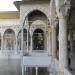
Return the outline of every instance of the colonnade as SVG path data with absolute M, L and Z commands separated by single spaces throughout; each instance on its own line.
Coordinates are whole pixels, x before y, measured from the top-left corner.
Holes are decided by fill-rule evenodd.
M 58 18 L 58 21 L 59 23 L 58 24 L 59 24 L 59 66 L 63 67 L 68 68 L 68 57 L 67 57 L 68 54 L 67 54 L 68 52 L 67 51 L 68 51 L 67 41 L 68 42 L 68 34 L 67 34 L 67 15 L 68 13 L 67 13 L 68 12 L 68 7 L 65 7 L 62 10 L 61 7 L 59 6 L 60 0 L 55 0 L 55 5 L 56 5 L 56 13 L 57 13 L 57 18 Z M 57 39 L 56 38 L 57 35 L 56 35 L 56 25 L 53 25 L 51 26 L 51 41 L 50 42 L 51 42 L 51 48 L 52 50 L 50 51 L 51 53 L 50 54 L 52 55 L 52 57 L 56 58 L 56 52 L 57 52 Z M 24 67 L 22 68 L 23 73 L 22 73 L 24 75 Z M 36 67 L 36 75 L 38 75 L 38 73 L 37 73 L 37 67 Z M 32 43 L 31 43 L 31 50 L 32 50 Z M 23 35 L 23 32 L 22 32 L 22 35 Z M 32 38 L 31 38 L 31 41 L 32 41 Z M 23 43 L 22 43 L 22 46 L 23 46 Z M 22 41 L 24 40 L 22 39 Z M 29 51 L 32 52 L 32 51 Z M 66 8 L 67 8 L 67 9 Z M 22 37 L 23 38 L 23 37 Z M 49 43 L 50 44 L 50 43 Z M 23 47 L 22 48 L 23 48 Z
M 60 9 L 59 3 L 61 2 L 59 0 L 55 0 L 55 4 L 56 4 L 56 12 L 57 12 L 58 21 L 59 21 L 59 64 L 60 64 L 60 66 L 62 66 L 67 68 L 68 67 L 68 58 L 67 58 L 67 38 L 68 36 L 67 36 L 67 12 L 68 12 L 68 8 L 66 12 L 66 8 L 64 7 L 64 9 L 65 11 L 62 10 L 62 9 Z M 53 25 L 51 26 L 51 30 L 53 30 L 51 31 L 52 35 L 51 36 L 52 37 L 52 55 L 53 57 L 56 57 L 56 49 L 57 49 L 57 43 L 56 43 L 56 28 L 55 25 Z M 22 40 L 21 48 L 23 48 L 23 39 Z M 31 51 L 32 50 L 32 42 L 31 42 L 31 49 L 30 52 L 33 52 Z M 28 42 L 27 42 L 27 52 L 28 52 Z M 21 35 L 22 35 L 22 38 L 23 38 L 23 31 L 22 31 Z M 32 41 L 32 38 L 31 38 L 31 41 Z M 64 15 L 66 13 L 66 15 Z M 59 10 L 60 10 L 60 11 Z M 22 27 L 23 28 L 23 27 Z M 23 30 L 23 29 L 22 30 Z M 27 37 L 28 38 L 28 37 Z M 22 50 L 23 50 L 23 49 Z

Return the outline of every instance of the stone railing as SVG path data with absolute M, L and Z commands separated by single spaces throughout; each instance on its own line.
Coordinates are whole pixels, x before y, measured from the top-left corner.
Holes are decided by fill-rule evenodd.
M 18 55 L 22 56 L 23 55 L 23 51 L 21 50 L 0 50 L 0 56 L 9 56 Z
M 43 67 L 43 65 L 51 69 L 49 70 L 50 75 L 52 73 L 52 75 L 72 75 L 70 72 L 70 71 L 68 71 L 68 69 L 59 66 L 59 61 L 51 56 L 49 56 L 47 55 L 47 56 L 43 55 L 40 56 L 40 54 L 38 56 L 36 55 L 36 56 L 34 55 L 34 56 L 24 56 L 22 60 L 22 65 L 26 65 L 26 66 L 36 66 L 37 65 L 37 66 L 40 66 Z M 43 63 L 43 61 L 45 62 Z M 42 62 L 41 59 L 42 59 Z M 35 60 L 36 59 L 36 60 Z M 45 60 L 45 61 L 44 60 Z M 31 62 L 31 63 L 30 63 Z

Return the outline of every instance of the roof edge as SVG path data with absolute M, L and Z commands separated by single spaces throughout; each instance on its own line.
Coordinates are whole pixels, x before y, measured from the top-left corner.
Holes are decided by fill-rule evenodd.
M 15 1 L 14 4 L 18 10 L 20 9 L 20 5 L 26 4 L 24 5 L 31 4 L 46 4 L 50 2 L 50 0 L 43 0 L 45 1 L 41 0 L 35 0 L 37 1 L 32 0 L 34 1 Z

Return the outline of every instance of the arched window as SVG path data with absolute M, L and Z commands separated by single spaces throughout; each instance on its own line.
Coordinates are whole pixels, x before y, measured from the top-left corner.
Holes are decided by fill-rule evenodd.
M 44 50 L 44 34 L 43 30 L 39 29 L 36 29 L 33 34 L 33 50 Z
M 13 30 L 11 29 L 7 29 L 4 34 L 4 49 L 7 50 L 14 50 L 15 48 L 15 34 Z

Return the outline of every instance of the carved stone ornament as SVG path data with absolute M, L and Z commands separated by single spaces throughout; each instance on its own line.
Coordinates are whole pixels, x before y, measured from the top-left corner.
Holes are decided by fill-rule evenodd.
M 70 9 L 70 0 L 65 0 L 63 4 L 59 7 L 59 16 L 67 16 Z

